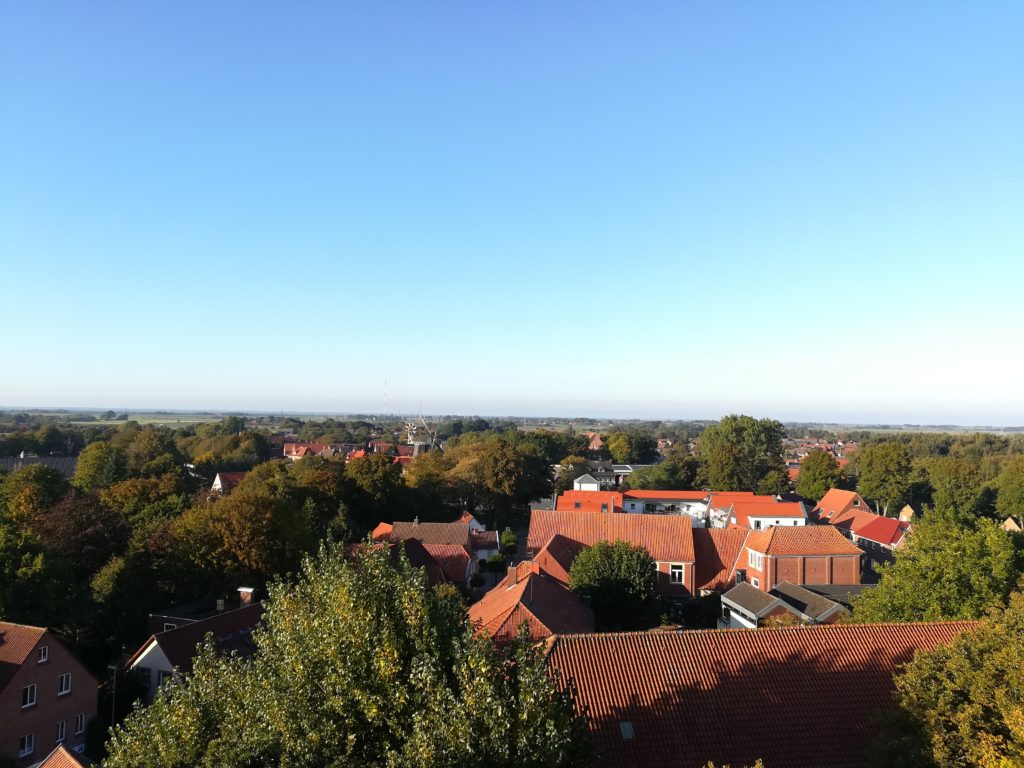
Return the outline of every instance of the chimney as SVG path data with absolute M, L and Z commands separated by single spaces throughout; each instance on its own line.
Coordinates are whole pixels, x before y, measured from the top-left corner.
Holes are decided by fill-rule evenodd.
M 239 596 L 239 601 L 240 607 L 244 607 L 253 603 L 253 598 L 254 588 L 242 586 L 237 589 Z
M 419 523 L 418 515 L 416 516 L 415 516 L 413 521 L 413 525 L 418 525 Z
M 517 568 L 513 565 L 509 565 L 507 571 L 507 576 L 511 584 L 508 586 L 513 586 L 517 584 Z

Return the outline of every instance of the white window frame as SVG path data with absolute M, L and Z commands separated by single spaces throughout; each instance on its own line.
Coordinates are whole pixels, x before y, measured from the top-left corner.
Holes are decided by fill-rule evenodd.
M 57 732 L 56 743 L 59 744 L 63 742 L 66 738 L 67 725 L 65 720 L 62 720 L 57 723 Z
M 19 750 L 18 757 L 24 757 L 34 753 L 34 733 L 30 733 L 22 736 L 19 741 Z
M 669 584 L 684 585 L 685 583 L 685 564 L 681 563 L 669 563 Z M 678 573 L 678 579 L 675 577 Z
M 759 588 L 760 584 L 758 578 L 751 578 L 751 585 L 756 588 Z
M 71 673 L 67 672 L 60 675 L 58 679 L 58 688 L 57 693 L 58 697 L 69 695 L 72 691 L 71 678 Z M 66 689 L 64 686 L 66 680 Z
M 22 688 L 22 700 L 21 709 L 28 709 L 36 705 L 37 701 L 37 685 L 33 683 Z
M 75 715 L 75 735 L 79 735 L 85 732 L 86 726 L 86 718 L 84 713 L 80 713 Z
M 763 554 L 756 552 L 753 550 L 748 550 L 748 566 L 759 571 L 763 570 Z
M 40 664 L 46 663 L 48 660 L 48 646 L 43 645 L 38 648 L 37 663 Z
M 157 686 L 158 688 L 163 685 L 166 680 L 172 679 L 174 674 L 172 671 L 162 670 L 157 670 Z

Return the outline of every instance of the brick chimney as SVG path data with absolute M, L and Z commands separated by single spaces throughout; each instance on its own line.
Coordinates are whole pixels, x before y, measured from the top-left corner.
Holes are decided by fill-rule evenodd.
M 244 607 L 253 604 L 253 598 L 254 588 L 242 586 L 237 589 L 239 596 L 239 601 L 240 607 Z

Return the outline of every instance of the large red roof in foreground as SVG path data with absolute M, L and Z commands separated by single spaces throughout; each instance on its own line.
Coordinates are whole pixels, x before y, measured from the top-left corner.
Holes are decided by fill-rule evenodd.
M 535 510 L 531 512 L 527 549 L 536 552 L 546 545 L 553 536 L 559 534 L 574 543 L 591 546 L 599 541 L 612 541 L 621 540 L 643 546 L 655 560 L 665 562 L 694 562 L 694 552 L 691 517 L 684 515 L 599 514 L 577 511 Z
M 920 649 L 931 649 L 975 625 L 969 622 L 872 625 L 829 625 L 775 629 L 582 635 L 552 638 L 549 647 L 549 663 L 561 672 L 563 681 L 574 680 L 578 704 L 587 708 L 591 732 L 601 757 L 597 764 L 603 768 L 702 768 L 709 761 L 736 766 L 752 765 L 760 757 L 768 768 L 860 768 L 876 733 L 872 718 L 891 698 L 894 672 Z M 623 731 L 632 731 L 632 739 L 623 739 Z

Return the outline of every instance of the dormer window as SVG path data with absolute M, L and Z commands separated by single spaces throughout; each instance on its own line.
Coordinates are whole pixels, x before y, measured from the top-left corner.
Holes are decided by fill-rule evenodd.
M 855 507 L 859 507 L 860 505 L 860 500 L 858 499 L 854 499 L 853 502 L 853 506 Z
M 48 662 L 48 646 L 39 646 L 37 653 L 37 663 L 41 664 Z

